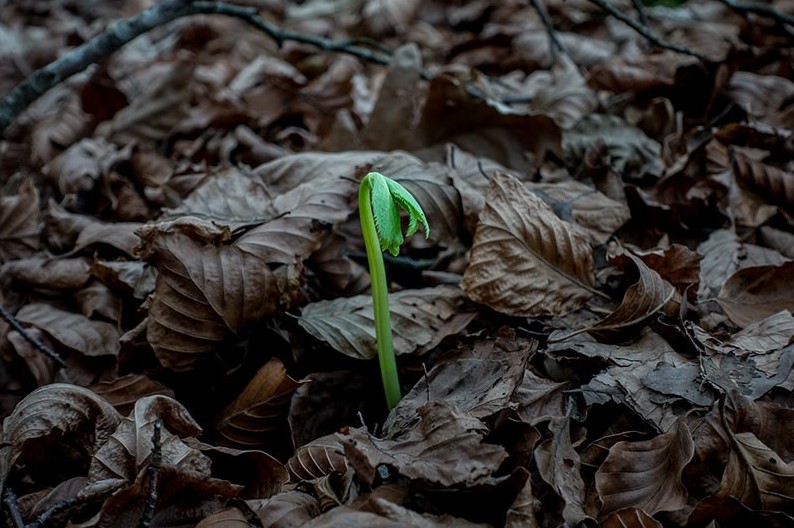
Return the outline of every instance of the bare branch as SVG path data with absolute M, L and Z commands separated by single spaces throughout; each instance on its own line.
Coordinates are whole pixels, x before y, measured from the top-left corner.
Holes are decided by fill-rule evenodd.
M 25 524 L 20 511 L 16 494 L 14 492 L 10 487 L 6 487 L 3 491 L 2 502 L 8 515 L 8 518 L 11 523 L 10 528 L 25 528 Z
M 663 39 L 657 35 L 647 26 L 623 13 L 605 0 L 588 0 L 597 6 L 607 13 L 613 16 L 633 29 L 653 44 L 661 48 L 666 49 L 695 57 L 704 62 L 708 62 L 704 56 L 689 48 L 672 43 Z
M 49 347 L 33 336 L 23 327 L 15 317 L 8 312 L 0 304 L 0 317 L 4 320 L 27 341 L 35 348 L 54 361 L 60 366 L 64 368 L 67 366 L 63 358 Z
M 753 2 L 739 2 L 735 0 L 718 0 L 733 10 L 742 14 L 751 13 L 770 18 L 785 24 L 794 25 L 794 16 L 775 9 L 770 5 Z
M 556 62 L 556 52 L 566 53 L 557 36 L 556 31 L 546 9 L 541 0 L 529 0 L 538 14 L 547 32 L 550 44 L 550 55 L 552 62 Z

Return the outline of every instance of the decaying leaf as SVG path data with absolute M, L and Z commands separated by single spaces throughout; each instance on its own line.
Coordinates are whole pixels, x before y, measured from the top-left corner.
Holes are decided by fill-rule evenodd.
M 39 206 L 39 199 L 38 194 L 30 179 L 26 179 L 20 188 L 19 194 L 11 196 L 0 196 L 0 264 L 7 261 L 29 256 L 39 248 L 39 235 L 40 227 L 38 222 Z
M 260 446 L 267 443 L 268 435 L 278 428 L 284 423 L 289 407 L 290 398 L 300 384 L 286 374 L 286 369 L 279 359 L 273 358 L 263 365 L 257 372 L 240 395 L 224 409 L 215 426 L 221 442 L 228 445 L 250 447 Z
M 733 322 L 742 327 L 754 322 L 759 321 L 784 309 L 794 311 L 794 260 L 777 266 L 762 266 L 745 268 L 735 273 L 725 282 L 717 300 Z
M 434 347 L 446 337 L 459 332 L 474 318 L 475 312 L 465 310 L 465 297 L 459 288 L 448 286 L 437 287 L 414 290 L 404 290 L 390 295 L 390 304 L 395 353 L 400 354 L 425 353 Z M 375 339 L 374 314 L 371 295 L 360 295 L 352 297 L 335 299 L 331 301 L 318 301 L 304 307 L 299 323 L 303 329 L 316 338 L 326 342 L 337 351 L 356 359 L 372 359 L 377 355 Z
M 305 480 L 311 480 L 323 477 L 332 473 L 344 473 L 348 468 L 343 445 L 335 433 L 318 438 L 303 446 L 299 447 L 287 463 L 291 481 L 298 482 Z
M 95 356 L 114 355 L 118 354 L 119 344 L 119 333 L 115 326 L 109 323 L 91 320 L 83 315 L 58 309 L 49 304 L 37 303 L 25 306 L 17 314 L 17 319 L 42 330 L 63 346 L 87 356 Z
M 748 507 L 769 510 L 786 509 L 794 497 L 794 463 L 783 461 L 780 456 L 762 442 L 752 433 L 737 433 L 732 436 L 732 450 L 722 480 L 718 495 L 735 497 Z
M 498 311 L 517 316 L 563 315 L 581 307 L 593 294 L 592 249 L 567 223 L 559 219 L 546 204 L 523 187 L 517 179 L 506 174 L 496 174 L 492 179 L 474 239 L 470 263 L 465 273 L 461 286 L 469 297 Z
M 353 429 L 341 436 L 349 463 L 362 481 L 371 484 L 375 479 L 377 465 L 386 464 L 408 479 L 443 488 L 481 484 L 489 481 L 508 454 L 499 446 L 483 443 L 482 438 L 488 432 L 483 423 L 466 413 L 459 413 L 444 402 L 431 402 L 419 409 L 420 420 L 416 426 L 397 439 L 392 440 L 375 438 L 362 429 Z
M 609 454 L 596 473 L 596 485 L 602 504 L 601 515 L 606 515 L 624 508 L 635 507 L 651 514 L 661 511 L 673 511 L 686 506 L 687 492 L 681 481 L 681 474 L 685 465 L 691 460 L 694 452 L 694 444 L 689 430 L 683 421 L 678 421 L 669 431 L 650 440 L 635 442 L 619 442 L 610 448 Z

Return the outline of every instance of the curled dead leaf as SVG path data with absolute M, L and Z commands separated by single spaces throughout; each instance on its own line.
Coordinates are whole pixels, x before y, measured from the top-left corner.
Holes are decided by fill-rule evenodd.
M 517 316 L 564 315 L 584 305 L 594 292 L 593 265 L 591 249 L 588 243 L 573 231 L 571 226 L 557 217 L 549 206 L 526 189 L 520 181 L 506 173 L 496 173 L 492 179 L 473 242 L 470 263 L 465 272 L 461 286 L 470 298 L 503 313 Z
M 26 179 L 20 187 L 18 195 L 0 197 L 0 264 L 7 261 L 29 256 L 39 248 L 39 234 L 40 228 L 38 220 L 39 208 L 39 200 L 38 193 L 34 187 L 31 179 Z

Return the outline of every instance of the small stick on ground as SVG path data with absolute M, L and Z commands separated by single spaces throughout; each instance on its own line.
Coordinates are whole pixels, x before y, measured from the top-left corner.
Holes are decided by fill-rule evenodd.
M 588 0 L 610 15 L 616 18 L 630 27 L 649 41 L 658 47 L 695 57 L 704 62 L 708 62 L 706 58 L 697 52 L 689 48 L 672 43 L 663 39 L 654 33 L 648 26 L 641 23 L 641 22 L 626 15 L 605 0 Z
M 151 524 L 154 514 L 158 496 L 157 487 L 158 489 L 158 477 L 160 468 L 162 465 L 161 431 L 162 425 L 158 419 L 154 424 L 152 438 L 152 451 L 151 460 L 147 471 L 149 475 L 149 495 L 144 506 L 139 523 L 139 528 L 148 528 Z
M 7 514 L 13 528 L 25 528 L 25 523 L 20 512 L 17 497 L 12 488 L 6 487 L 3 492 L 2 502 Z
M 16 331 L 35 348 L 54 361 L 63 368 L 67 367 L 65 360 L 58 354 L 49 347 L 33 336 L 23 327 L 15 317 L 8 312 L 0 304 L 0 316 Z
M 557 52 L 565 54 L 565 51 L 557 36 L 556 31 L 549 15 L 543 4 L 540 0 L 530 0 L 531 4 L 537 12 L 546 30 L 550 44 L 549 49 L 552 63 L 556 62 Z

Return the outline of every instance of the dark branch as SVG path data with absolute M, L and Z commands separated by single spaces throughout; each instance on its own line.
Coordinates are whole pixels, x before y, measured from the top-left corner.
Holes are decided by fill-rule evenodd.
M 695 57 L 704 62 L 708 62 L 706 58 L 697 52 L 686 47 L 669 42 L 656 35 L 649 27 L 623 13 L 605 0 L 588 0 L 592 3 L 596 5 L 604 11 L 622 22 L 626 24 L 653 44 L 661 48 L 670 50 Z
M 636 12 L 637 12 L 637 16 L 639 21 L 642 25 L 648 26 L 648 22 L 644 7 L 641 0 L 632 0 L 632 3 Z
M 554 26 L 543 3 L 539 0 L 529 0 L 538 14 L 546 30 L 550 44 L 550 57 L 553 63 L 556 61 L 556 52 L 566 53 L 557 36 Z
M 794 16 L 775 9 L 770 5 L 753 2 L 740 2 L 733 0 L 718 0 L 733 10 L 742 14 L 751 13 L 770 18 L 785 24 L 794 25 Z
M 27 341 L 38 350 L 54 361 L 60 366 L 64 368 L 67 366 L 63 358 L 49 347 L 33 336 L 23 327 L 15 317 L 8 312 L 0 304 L 0 317 L 4 320 Z
M 148 528 L 151 524 L 154 514 L 157 502 L 158 494 L 158 479 L 159 471 L 162 465 L 162 455 L 161 434 L 162 424 L 158 419 L 154 424 L 152 436 L 152 449 L 151 460 L 147 469 L 149 477 L 149 493 L 143 509 L 139 523 L 139 528 Z
M 80 504 L 80 499 L 76 497 L 72 497 L 58 502 L 44 512 L 31 523 L 26 526 L 26 528 L 43 528 L 50 524 L 52 519 L 74 508 Z
M 9 518 L 12 524 L 10 526 L 14 528 L 25 528 L 25 524 L 20 511 L 16 494 L 14 492 L 10 487 L 6 487 L 3 492 L 2 501 Z

